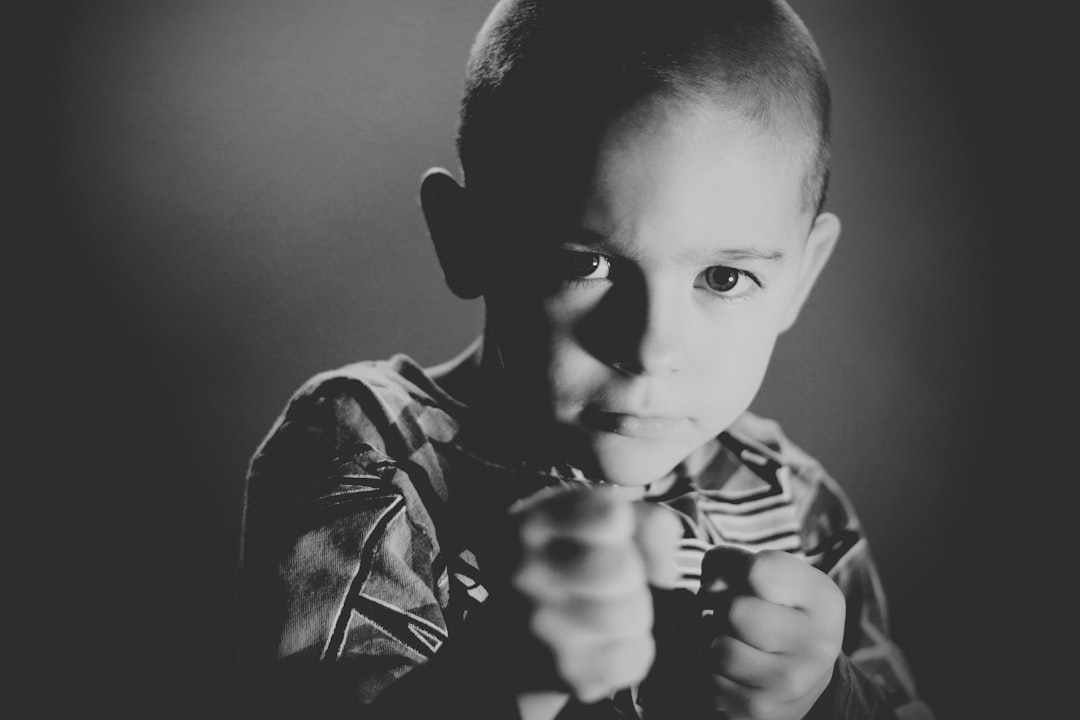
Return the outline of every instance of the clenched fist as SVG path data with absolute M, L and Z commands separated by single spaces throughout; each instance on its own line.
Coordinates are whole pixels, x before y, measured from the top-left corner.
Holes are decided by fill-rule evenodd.
M 716 547 L 705 554 L 699 598 L 711 617 L 705 625 L 713 630 L 704 659 L 713 677 L 715 708 L 734 720 L 798 720 L 805 716 L 828 685 L 841 648 L 845 617 L 845 598 L 834 582 L 826 575 L 798 557 L 780 551 L 765 551 L 755 554 L 729 547 Z
M 649 586 L 671 587 L 678 578 L 674 558 L 681 528 L 671 512 L 636 501 L 634 491 L 608 485 L 546 491 L 515 507 L 523 553 L 510 584 L 530 603 L 529 627 L 533 635 L 551 651 L 558 674 L 578 700 L 592 702 L 640 682 L 648 672 L 654 659 L 653 610 Z

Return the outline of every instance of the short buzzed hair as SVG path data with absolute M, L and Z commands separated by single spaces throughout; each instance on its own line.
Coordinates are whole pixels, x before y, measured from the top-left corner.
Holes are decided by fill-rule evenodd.
M 545 186 L 524 188 L 522 192 L 572 193 L 604 127 L 618 114 L 649 95 L 668 96 L 677 102 L 723 104 L 777 136 L 794 126 L 804 134 L 807 167 L 803 193 L 806 209 L 820 211 L 824 205 L 829 173 L 830 95 L 821 54 L 804 24 L 783 0 L 500 0 L 480 30 L 469 59 L 457 141 L 458 152 L 467 187 L 481 195 L 502 194 L 519 167 L 544 166 L 550 175 Z

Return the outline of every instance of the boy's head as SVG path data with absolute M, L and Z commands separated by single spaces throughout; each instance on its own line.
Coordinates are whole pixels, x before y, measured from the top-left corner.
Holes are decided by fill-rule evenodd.
M 758 389 L 777 336 L 791 324 L 839 234 L 837 218 L 820 212 L 827 184 L 829 100 L 822 62 L 805 28 L 786 5 L 774 0 L 507 0 L 498 4 L 480 32 L 471 56 L 458 138 L 465 188 L 440 171 L 426 176 L 421 201 L 451 289 L 463 296 L 485 295 L 487 370 L 505 383 L 499 418 L 519 425 L 544 446 L 600 478 L 634 486 L 654 481 L 720 432 L 747 408 Z
M 478 35 L 469 58 L 465 91 L 461 106 L 458 148 L 467 186 L 474 192 L 497 196 L 504 203 L 508 177 L 516 177 L 546 195 L 581 181 L 581 162 L 586 162 L 597 136 L 611 119 L 647 95 L 661 95 L 673 103 L 717 105 L 736 112 L 806 157 L 805 198 L 807 206 L 820 212 L 827 188 L 830 99 L 822 59 L 804 24 L 782 0 L 503 0 L 496 5 Z M 542 187 L 533 186 L 533 177 L 520 177 L 522 169 L 543 170 Z

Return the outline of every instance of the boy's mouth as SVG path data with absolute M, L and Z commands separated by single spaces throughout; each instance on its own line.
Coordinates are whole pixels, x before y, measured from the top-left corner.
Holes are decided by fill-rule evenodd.
M 641 439 L 662 439 L 676 431 L 686 419 L 681 417 L 655 416 L 587 409 L 582 414 L 582 422 L 590 429 Z

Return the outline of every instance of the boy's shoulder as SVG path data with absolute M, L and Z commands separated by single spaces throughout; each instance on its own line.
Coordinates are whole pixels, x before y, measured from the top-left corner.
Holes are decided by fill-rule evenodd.
M 377 402 L 385 415 L 391 420 L 405 412 L 434 407 L 449 411 L 458 404 L 437 385 L 422 367 L 407 355 L 399 353 L 385 359 L 360 361 L 314 375 L 298 388 L 289 405 L 311 403 L 318 405 L 329 405 L 336 408 L 351 407 L 358 403 Z
M 366 445 L 380 452 L 406 458 L 431 441 L 451 437 L 456 433 L 458 422 L 454 415 L 464 408 L 441 389 L 413 359 L 402 353 L 386 359 L 360 361 L 315 375 L 302 384 L 293 395 L 261 445 L 256 457 L 266 454 L 274 444 L 300 442 L 308 448 L 332 455 L 337 451 Z

